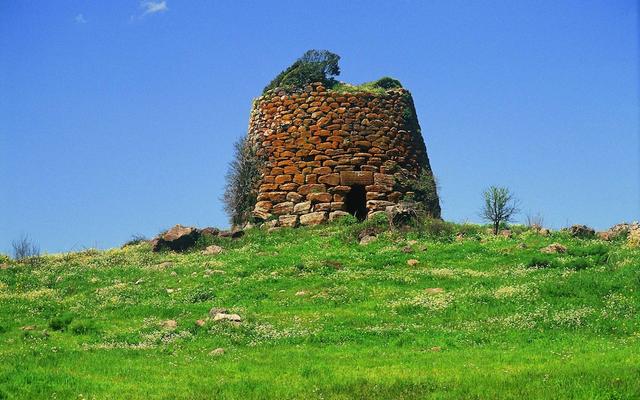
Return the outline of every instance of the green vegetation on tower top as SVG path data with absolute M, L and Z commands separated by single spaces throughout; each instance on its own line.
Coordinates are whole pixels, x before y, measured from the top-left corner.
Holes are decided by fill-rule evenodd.
M 362 92 L 383 93 L 387 90 L 393 89 L 402 88 L 402 84 L 398 80 L 388 77 L 384 77 L 374 81 L 356 85 L 340 82 L 334 78 L 340 74 L 339 62 L 340 56 L 334 53 L 324 50 L 309 50 L 275 78 L 264 88 L 263 94 L 272 89 L 279 88 L 297 90 L 302 90 L 308 85 L 312 83 L 320 82 L 329 90 L 340 92 Z

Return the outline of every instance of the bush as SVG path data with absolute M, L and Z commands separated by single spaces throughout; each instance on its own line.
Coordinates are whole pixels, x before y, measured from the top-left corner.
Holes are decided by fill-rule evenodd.
M 451 238 L 455 232 L 455 227 L 452 223 L 446 222 L 440 219 L 427 217 L 420 220 L 417 230 L 422 234 L 433 239 L 442 239 Z
M 148 238 L 145 236 L 140 234 L 136 234 L 131 236 L 131 239 L 126 242 L 122 245 L 123 248 L 129 246 L 137 245 L 148 241 Z
M 340 71 L 338 63 L 340 59 L 338 55 L 325 50 L 321 51 L 317 50 L 309 50 L 289 67 L 283 71 L 264 88 L 263 94 L 269 90 L 279 87 L 288 88 L 301 89 L 310 83 L 319 82 L 323 83 L 327 87 L 332 87 L 337 81 L 332 77 L 340 75 Z
M 348 227 L 346 235 L 348 240 L 353 241 L 358 241 L 367 236 L 375 236 L 390 229 L 389 221 L 386 215 L 382 214 L 378 214 L 361 222 Z
M 19 239 L 15 240 L 11 243 L 15 260 L 22 260 L 37 257 L 39 257 L 40 253 L 40 249 L 38 245 L 31 240 L 28 235 L 22 235 Z
M 225 209 L 230 218 L 230 222 L 235 226 L 241 225 L 251 220 L 251 214 L 257 201 L 258 185 L 262 171 L 263 160 L 257 154 L 257 149 L 254 143 L 253 144 L 247 136 L 237 141 L 234 145 L 235 154 L 233 159 L 230 164 L 226 177 L 226 186 L 223 198 Z
M 55 331 L 65 331 L 73 319 L 73 315 L 68 313 L 61 315 L 50 320 L 48 326 L 49 324 L 49 328 Z
M 528 268 L 548 268 L 554 266 L 554 263 L 552 258 L 548 256 L 542 255 L 533 255 L 524 265 Z
M 413 176 L 405 170 L 398 171 L 393 175 L 396 177 L 395 190 L 405 193 L 410 191 L 414 194 L 405 196 L 405 200 L 410 201 L 415 201 L 423 211 L 427 212 L 431 217 L 440 218 L 440 208 L 436 182 L 430 170 L 423 168 L 418 176 Z
M 84 320 L 82 321 L 77 321 L 70 325 L 70 331 L 76 335 L 85 335 L 97 332 L 97 328 L 94 322 L 89 320 Z
M 401 88 L 403 87 L 400 81 L 390 77 L 383 77 L 373 82 L 372 86 L 381 88 L 386 89 L 390 89 Z

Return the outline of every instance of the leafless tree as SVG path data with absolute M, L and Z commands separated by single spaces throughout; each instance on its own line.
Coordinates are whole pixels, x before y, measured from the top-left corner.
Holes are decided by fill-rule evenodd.
M 532 227 L 543 227 L 544 220 L 543 216 L 539 213 L 533 214 L 530 211 L 526 216 L 526 225 L 531 228 Z
M 28 235 L 22 235 L 19 239 L 15 240 L 11 243 L 13 251 L 14 259 L 20 260 L 32 257 L 38 257 L 40 254 L 40 250 L 39 246 L 30 239 Z
M 518 205 L 518 201 L 510 191 L 508 188 L 502 187 L 491 186 L 483 192 L 484 200 L 484 205 L 481 212 L 481 217 L 486 220 L 492 223 L 494 235 L 497 235 L 502 222 L 508 222 L 512 221 L 514 216 L 519 212 Z

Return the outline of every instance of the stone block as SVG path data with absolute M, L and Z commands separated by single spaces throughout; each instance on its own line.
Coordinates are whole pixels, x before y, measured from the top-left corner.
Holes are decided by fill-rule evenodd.
M 278 218 L 280 226 L 285 227 L 296 227 L 298 222 L 298 216 L 296 215 L 282 215 Z
M 340 218 L 346 217 L 346 216 L 350 215 L 349 213 L 342 211 L 334 211 L 329 214 L 329 221 L 334 221 Z
M 311 211 L 311 201 L 305 201 L 294 205 L 294 213 L 297 214 L 305 214 Z
M 327 220 L 327 213 L 325 212 L 312 212 L 314 213 L 305 214 L 300 216 L 299 220 L 301 225 L 317 225 Z
M 310 193 L 306 195 L 307 200 L 312 202 L 313 203 L 326 202 L 330 202 L 332 199 L 332 195 L 329 193 L 323 192 L 321 193 Z
M 332 186 L 335 186 L 340 184 L 340 174 L 335 173 L 333 174 L 329 174 L 321 176 L 318 179 L 318 183 L 325 184 Z
M 340 171 L 340 184 L 344 186 L 361 185 L 365 186 L 373 184 L 374 180 L 374 174 L 369 171 Z
M 317 193 L 326 192 L 326 186 L 323 184 L 307 184 L 300 186 L 298 189 L 298 193 L 302 195 L 307 195 L 310 193 Z
M 288 202 L 284 202 L 280 203 L 277 204 L 272 207 L 271 212 L 276 215 L 291 214 L 293 211 L 294 203 L 289 201 Z

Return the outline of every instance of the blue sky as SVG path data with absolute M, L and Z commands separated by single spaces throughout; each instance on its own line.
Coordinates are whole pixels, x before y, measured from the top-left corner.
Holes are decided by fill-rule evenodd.
M 251 101 L 272 78 L 309 48 L 327 49 L 342 55 L 340 80 L 358 83 L 388 75 L 399 79 L 412 92 L 434 172 L 440 184 L 444 219 L 455 221 L 477 221 L 482 189 L 492 184 L 508 186 L 519 196 L 524 212 L 540 213 L 553 229 L 580 222 L 602 229 L 620 221 L 640 219 L 638 117 L 638 11 L 636 1 L 379 1 L 270 2 L 169 0 L 162 2 L 109 1 L 5 1 L 0 4 L 0 250 L 9 253 L 11 240 L 27 233 L 47 252 L 119 245 L 135 233 L 151 236 L 172 224 L 226 226 L 227 220 L 220 201 L 233 141 L 246 132 Z

